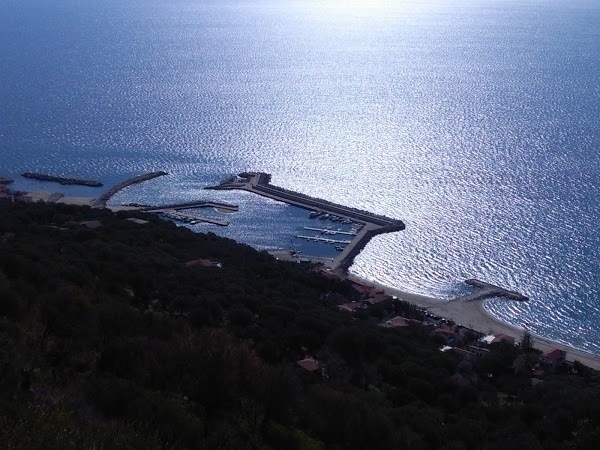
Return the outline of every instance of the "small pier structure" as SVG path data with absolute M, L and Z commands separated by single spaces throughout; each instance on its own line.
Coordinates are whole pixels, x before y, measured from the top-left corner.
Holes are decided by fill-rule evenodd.
M 180 212 L 189 209 L 212 208 L 223 211 L 232 212 L 238 211 L 239 207 L 235 205 L 207 200 L 196 200 L 198 201 L 184 202 L 153 206 L 145 205 L 126 205 L 132 206 L 139 211 L 151 213 L 161 213 L 166 217 L 176 221 L 194 224 L 194 223 L 201 222 L 222 226 L 229 226 L 229 221 L 184 213 Z
M 335 235 L 339 234 L 344 235 L 355 236 L 358 234 L 357 233 L 349 231 L 336 230 L 325 228 L 320 228 L 310 227 L 304 226 L 306 227 L 302 227 L 306 230 L 313 231 L 317 231 L 321 233 L 322 234 L 331 235 Z
M 454 299 L 453 301 L 466 302 L 470 302 L 493 297 L 501 297 L 517 301 L 529 301 L 528 297 L 515 291 L 511 291 L 492 284 L 475 279 L 467 279 L 465 283 L 478 289 L 469 294 Z
M 332 244 L 349 244 L 352 242 L 349 240 L 343 240 L 331 239 L 318 236 L 296 235 L 294 236 L 298 238 L 316 242 L 317 241 Z
M 240 208 L 236 205 L 204 200 L 178 203 L 163 205 L 141 207 L 137 210 L 147 212 L 157 212 L 173 210 L 177 211 L 182 210 L 200 208 L 210 208 L 210 207 L 230 212 L 237 212 Z
M 173 220 L 194 224 L 200 222 L 208 223 L 221 226 L 228 226 L 229 222 L 228 221 L 210 218 L 184 213 L 182 213 L 176 210 L 167 210 L 161 213 Z
M 205 188 L 217 190 L 243 190 L 312 211 L 319 211 L 325 214 L 334 215 L 342 219 L 347 219 L 353 222 L 364 224 L 355 237 L 332 262 L 331 268 L 345 271 L 352 263 L 354 259 L 373 237 L 380 234 L 404 230 L 405 226 L 401 220 L 391 218 L 312 197 L 296 192 L 270 185 L 271 178 L 270 174 L 259 172 L 246 172 L 238 175 L 229 177 L 216 186 Z

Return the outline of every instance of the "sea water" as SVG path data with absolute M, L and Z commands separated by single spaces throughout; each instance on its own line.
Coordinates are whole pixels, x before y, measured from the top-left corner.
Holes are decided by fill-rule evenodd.
M 350 271 L 367 278 L 413 292 L 448 298 L 464 292 L 464 278 L 477 278 L 522 292 L 532 298 L 528 304 L 494 300 L 487 308 L 499 318 L 537 333 L 600 354 L 600 135 L 600 2 L 581 0 L 388 0 L 361 1 L 321 0 L 1 0 L 0 9 L 0 175 L 16 178 L 16 189 L 62 190 L 73 195 L 97 196 L 98 190 L 81 187 L 61 187 L 18 178 L 21 172 L 32 171 L 99 180 L 109 185 L 145 171 L 166 170 L 170 175 L 123 190 L 111 202 L 157 203 L 209 198 L 240 205 L 240 212 L 226 215 L 198 210 L 197 214 L 214 214 L 231 222 L 227 229 L 205 224 L 192 226 L 197 231 L 214 231 L 264 249 L 288 248 L 299 243 L 293 236 L 309 223 L 308 212 L 246 193 L 203 191 L 203 187 L 239 171 L 256 170 L 272 173 L 274 184 L 328 200 L 404 220 L 406 231 L 376 237 L 358 257 Z

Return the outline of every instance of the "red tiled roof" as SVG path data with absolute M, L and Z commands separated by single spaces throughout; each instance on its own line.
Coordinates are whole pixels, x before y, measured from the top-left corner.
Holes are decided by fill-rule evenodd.
M 319 363 L 313 358 L 309 357 L 299 361 L 297 361 L 297 364 L 304 369 L 311 372 L 315 371 L 319 369 Z
M 445 329 L 440 328 L 433 330 L 433 332 L 431 333 L 442 334 L 448 336 L 460 336 L 459 334 Z
M 475 353 L 472 352 L 461 348 L 454 347 L 450 350 L 453 352 L 459 355 L 463 356 L 463 358 L 471 359 L 471 358 L 475 356 Z
M 557 361 L 566 357 L 566 352 L 563 350 L 558 349 L 554 349 L 544 354 L 544 358 L 550 361 Z
M 370 295 L 370 296 L 367 300 L 369 303 L 374 304 L 389 300 L 390 298 L 388 295 L 382 292 L 377 292 L 377 293 Z
M 404 318 L 400 316 L 397 316 L 393 318 L 387 321 L 386 320 L 386 324 L 393 328 L 398 327 L 405 327 L 409 326 L 409 325 L 408 321 Z
M 372 292 L 374 288 L 369 286 L 364 285 L 356 282 L 352 282 L 352 287 L 357 291 L 363 294 L 367 294 Z
M 207 267 L 211 267 L 220 266 L 220 263 L 206 259 L 195 259 L 197 260 L 192 260 L 185 263 L 186 267 L 198 266 Z
M 515 340 L 514 337 L 503 334 L 497 334 L 499 335 L 495 335 L 494 339 L 490 342 L 493 343 L 506 342 L 510 344 L 514 344 Z
M 353 312 L 360 307 L 361 304 L 358 302 L 349 302 L 351 303 L 347 303 L 340 305 L 338 305 L 338 309 L 341 311 L 349 312 Z
M 319 268 L 315 268 L 314 270 L 315 272 L 320 274 L 326 278 L 331 279 L 339 279 L 340 277 L 336 274 L 335 273 L 325 269 Z

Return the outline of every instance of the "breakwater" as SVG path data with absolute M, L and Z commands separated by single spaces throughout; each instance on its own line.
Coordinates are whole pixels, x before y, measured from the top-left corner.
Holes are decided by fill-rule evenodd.
M 405 224 L 400 220 L 341 205 L 325 200 L 312 197 L 296 192 L 270 185 L 271 178 L 270 174 L 259 172 L 245 172 L 236 176 L 229 177 L 216 186 L 209 187 L 205 189 L 224 190 L 243 190 L 251 192 L 279 201 L 310 210 L 314 210 L 359 222 L 363 224 L 361 231 L 331 264 L 331 268 L 346 271 L 351 265 L 354 259 L 366 245 L 372 237 L 380 234 L 404 230 Z
M 201 222 L 208 223 L 221 226 L 228 226 L 229 222 L 225 220 L 222 220 L 195 215 L 193 215 L 182 213 L 178 210 L 168 210 L 160 213 L 165 217 L 177 221 L 188 223 L 194 225 Z
M 363 230 L 341 254 L 336 259 L 333 268 L 343 270 L 341 271 L 346 272 L 353 262 L 355 257 L 360 253 L 372 238 L 380 234 L 388 233 L 397 231 L 401 231 L 405 229 L 404 223 L 401 225 Z
M 155 178 L 162 176 L 167 175 L 167 173 L 163 171 L 158 171 L 156 172 L 151 172 L 136 176 L 117 184 L 113 186 L 99 197 L 92 202 L 92 205 L 96 207 L 106 207 L 107 202 L 109 201 L 111 197 L 121 190 L 129 186 L 136 184 Z
M 201 200 L 196 201 L 177 203 L 164 205 L 148 206 L 138 208 L 139 211 L 150 212 L 157 212 L 171 210 L 180 210 L 200 208 L 210 208 L 208 207 L 234 212 L 238 211 L 239 207 L 236 205 L 211 201 Z
M 328 213 L 356 220 L 365 223 L 372 223 L 381 226 L 394 226 L 404 230 L 404 223 L 400 220 L 391 218 L 365 211 L 341 205 L 325 200 L 316 198 L 275 186 L 270 185 L 271 175 L 265 173 L 260 172 L 256 173 L 244 173 L 240 174 L 239 178 L 230 178 L 216 186 L 208 187 L 205 189 L 226 190 L 238 189 L 245 190 L 306 209 L 313 210 L 319 210 Z
M 56 182 L 62 185 L 79 185 L 91 187 L 100 187 L 104 184 L 98 181 L 73 178 L 61 177 L 38 173 L 30 172 L 26 172 L 20 175 L 25 178 L 34 179 L 41 181 Z

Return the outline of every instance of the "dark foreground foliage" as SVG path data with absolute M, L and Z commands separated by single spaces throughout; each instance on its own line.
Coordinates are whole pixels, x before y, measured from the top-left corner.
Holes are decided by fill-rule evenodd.
M 3 448 L 152 448 L 419 449 L 480 449 L 595 448 L 600 440 L 600 385 L 594 373 L 580 366 L 545 378 L 533 388 L 526 361 L 523 349 L 499 346 L 480 361 L 470 364 L 438 351 L 438 344 L 418 325 L 392 331 L 378 326 L 371 314 L 361 314 L 357 320 L 337 311 L 336 302 L 353 297 L 349 284 L 316 275 L 306 266 L 276 261 L 267 254 L 211 234 L 196 234 L 149 216 L 137 215 L 151 222 L 142 226 L 123 219 L 133 215 L 58 205 L 4 203 L 0 205 L 0 440 Z M 322 362 L 323 374 L 307 373 L 294 362 L 312 354 Z M 222 267 L 186 266 L 186 262 L 200 258 L 221 262 Z M 93 229 L 79 224 L 88 220 L 100 220 L 103 226 Z

